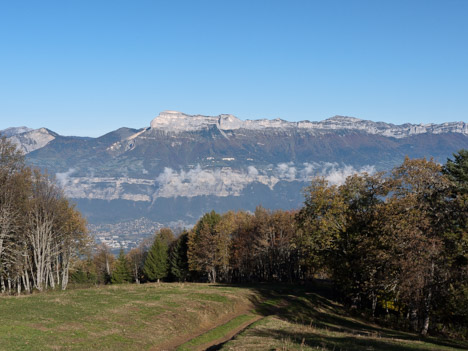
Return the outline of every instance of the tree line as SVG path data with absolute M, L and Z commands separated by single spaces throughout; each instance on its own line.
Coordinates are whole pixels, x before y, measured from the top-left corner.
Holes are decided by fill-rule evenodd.
M 303 283 L 312 281 L 318 277 L 330 279 L 341 299 L 351 308 L 425 334 L 431 329 L 454 330 L 458 328 L 466 335 L 467 331 L 463 326 L 468 324 L 468 151 L 462 150 L 443 166 L 431 160 L 406 158 L 403 163 L 387 173 L 359 174 L 348 177 L 343 185 L 331 185 L 324 179 L 317 176 L 304 191 L 304 207 L 295 211 L 270 211 L 259 206 L 254 213 L 242 211 L 219 214 L 214 211 L 205 214 L 191 230 L 182 232 L 176 237 L 168 227 L 160 230 L 152 241 L 146 241 L 126 255 L 122 252 L 115 260 L 107 247 L 100 246 L 89 265 L 93 266 L 92 279 L 102 283 L 138 282 L 166 280 L 171 281 L 195 281 L 239 283 L 246 282 L 276 282 Z
M 14 294 L 29 293 L 34 289 L 40 291 L 57 288 L 66 289 L 69 281 L 69 273 L 72 263 L 89 247 L 90 241 L 87 232 L 85 222 L 80 213 L 70 204 L 54 181 L 45 173 L 25 166 L 23 154 L 16 150 L 15 146 L 5 138 L 0 138 L 0 289 L 2 293 Z

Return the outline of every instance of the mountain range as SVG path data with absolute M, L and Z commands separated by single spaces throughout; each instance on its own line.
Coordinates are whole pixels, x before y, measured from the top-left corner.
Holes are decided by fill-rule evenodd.
M 189 115 L 175 111 L 164 111 L 151 121 L 149 126 L 141 129 L 121 128 L 97 138 L 62 136 L 46 128 L 32 129 L 26 127 L 8 128 L 0 132 L 16 144 L 26 155 L 27 163 L 41 168 L 56 176 L 58 182 L 86 217 L 96 233 L 107 233 L 102 228 L 114 228 L 111 234 L 118 237 L 144 236 L 145 229 L 130 229 L 133 223 L 153 228 L 162 225 L 190 226 L 204 213 L 213 209 L 220 212 L 232 209 L 254 210 L 257 205 L 273 209 L 292 209 L 301 207 L 303 199 L 301 191 L 315 175 L 322 175 L 332 183 L 340 183 L 351 173 L 387 170 L 402 162 L 406 155 L 413 158 L 432 157 L 443 164 L 455 152 L 468 146 L 468 125 L 462 121 L 439 124 L 407 124 L 399 125 L 363 120 L 351 117 L 337 116 L 318 122 L 305 121 L 290 122 L 279 119 L 243 120 L 227 114 L 216 116 Z

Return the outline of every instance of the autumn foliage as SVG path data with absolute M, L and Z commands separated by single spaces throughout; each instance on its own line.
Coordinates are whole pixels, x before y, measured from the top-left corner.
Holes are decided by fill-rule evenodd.
M 69 281 L 69 273 L 81 255 L 85 253 L 90 243 L 90 238 L 87 233 L 85 221 L 79 212 L 70 204 L 52 178 L 45 173 L 25 166 L 23 155 L 17 151 L 14 145 L 5 138 L 0 138 L 0 289 L 2 293 L 14 294 L 29 293 L 35 290 L 40 291 L 59 288 L 66 289 Z

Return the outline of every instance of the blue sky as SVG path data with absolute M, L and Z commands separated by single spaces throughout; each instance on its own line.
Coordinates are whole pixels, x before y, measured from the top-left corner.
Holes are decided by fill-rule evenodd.
M 12 126 L 47 127 L 61 134 L 97 136 L 122 126 L 138 128 L 146 126 L 161 110 L 177 110 L 192 114 L 217 115 L 221 113 L 231 113 L 242 119 L 281 118 L 292 121 L 305 120 L 320 120 L 336 115 L 344 115 L 399 124 L 406 122 L 421 123 L 468 120 L 468 0 L 419 0 L 265 1 L 202 1 L 85 1 L 45 1 L 0 1 L 0 130 Z

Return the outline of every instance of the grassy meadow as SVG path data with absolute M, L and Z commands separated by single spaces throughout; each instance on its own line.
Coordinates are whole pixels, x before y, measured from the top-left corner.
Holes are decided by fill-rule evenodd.
M 183 342 L 185 336 L 191 336 L 213 327 L 241 311 L 251 309 L 252 291 L 234 287 L 216 287 L 200 284 L 155 284 L 133 285 L 128 284 L 53 292 L 16 297 L 0 297 L 2 320 L 0 327 L 0 349 L 5 350 L 147 350 L 177 342 L 178 338 Z
M 341 305 L 325 297 L 324 291 L 296 289 L 292 292 L 286 289 L 281 289 L 274 293 L 280 301 L 273 310 L 270 305 L 257 310 L 265 317 L 257 321 L 241 332 L 234 338 L 220 346 L 218 350 L 305 350 L 355 351 L 368 350 L 408 351 L 423 350 L 468 350 L 468 342 L 449 340 L 430 337 L 423 338 L 416 334 L 397 331 L 381 327 L 362 318 L 350 316 Z M 271 296 L 269 301 L 275 301 Z
M 105 286 L 52 292 L 15 297 L 0 297 L 0 306 L 3 322 L 0 326 L 0 350 L 246 350 L 457 350 L 468 349 L 468 343 L 431 338 L 421 339 L 418 335 L 386 329 L 347 314 L 340 305 L 325 297 L 324 293 L 316 289 L 308 290 L 291 286 L 267 285 L 235 286 L 225 285 L 161 283 L 163 284 L 123 285 Z

